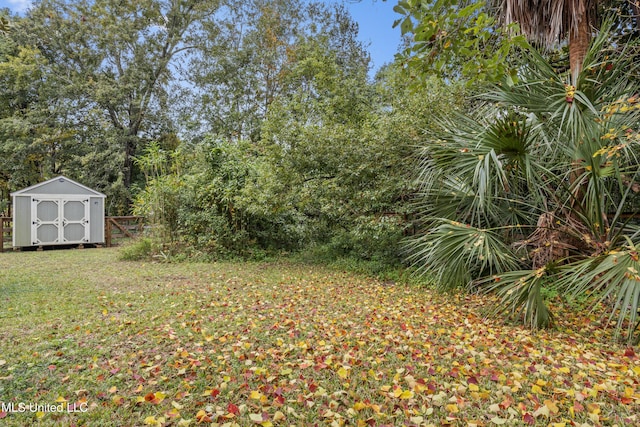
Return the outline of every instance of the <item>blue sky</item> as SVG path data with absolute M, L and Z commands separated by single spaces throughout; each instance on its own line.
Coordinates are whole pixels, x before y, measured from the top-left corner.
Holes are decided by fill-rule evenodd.
M 359 25 L 360 39 L 367 44 L 372 58 L 372 71 L 374 72 L 386 63 L 391 62 L 397 50 L 401 40 L 399 28 L 392 29 L 393 21 L 399 17 L 392 9 L 398 0 L 345 0 L 345 4 L 349 9 L 354 19 Z M 30 6 L 31 0 L 0 0 L 0 8 L 7 7 L 15 12 L 23 12 Z M 338 2 L 341 0 L 328 0 L 332 2 Z
M 398 2 L 398 0 L 388 0 L 383 2 L 382 0 L 346 0 L 345 3 L 349 9 L 354 19 L 359 25 L 359 35 L 361 40 L 369 45 L 368 47 L 373 62 L 372 67 L 374 71 L 378 69 L 383 65 L 394 60 L 394 54 L 398 51 L 401 40 L 400 27 L 392 28 L 394 21 L 401 16 L 393 12 L 393 8 Z
M 31 0 L 0 0 L 0 8 L 8 8 L 15 12 L 24 12 L 31 3 Z

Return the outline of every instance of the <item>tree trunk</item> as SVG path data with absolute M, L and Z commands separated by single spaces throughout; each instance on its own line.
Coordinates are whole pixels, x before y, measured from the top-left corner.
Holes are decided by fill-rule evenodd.
M 571 84 L 576 86 L 578 76 L 582 68 L 583 64 L 588 48 L 591 37 L 591 30 L 589 22 L 586 17 L 582 17 L 571 29 L 569 32 L 569 55 L 571 75 Z
M 133 179 L 134 157 L 136 152 L 137 144 L 137 137 L 129 135 L 125 137 L 124 144 L 124 152 L 125 156 L 124 159 L 123 176 L 124 174 L 123 182 L 126 189 L 129 190 L 131 186 Z M 131 201 L 128 196 L 127 204 L 131 205 Z

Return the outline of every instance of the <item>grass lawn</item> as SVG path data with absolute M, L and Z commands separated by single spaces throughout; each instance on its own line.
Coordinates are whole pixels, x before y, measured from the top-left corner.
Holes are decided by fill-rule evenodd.
M 378 282 L 366 277 L 320 267 L 286 263 L 155 264 L 117 261 L 117 249 L 89 249 L 0 254 L 0 425 L 174 426 L 191 425 L 287 426 L 340 425 L 371 426 L 613 425 L 640 425 L 640 360 L 633 350 L 611 343 L 609 332 L 590 316 L 574 317 L 562 311 L 556 330 L 534 334 L 522 328 L 482 319 L 483 298 L 472 296 L 445 298 L 422 288 Z

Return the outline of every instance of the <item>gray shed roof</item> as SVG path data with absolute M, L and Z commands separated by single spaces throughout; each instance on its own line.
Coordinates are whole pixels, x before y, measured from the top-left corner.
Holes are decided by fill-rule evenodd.
M 36 194 L 41 195 L 78 195 L 97 197 L 107 197 L 103 194 L 63 176 L 58 176 L 47 181 L 33 185 L 24 189 L 11 193 L 11 196 L 30 195 Z

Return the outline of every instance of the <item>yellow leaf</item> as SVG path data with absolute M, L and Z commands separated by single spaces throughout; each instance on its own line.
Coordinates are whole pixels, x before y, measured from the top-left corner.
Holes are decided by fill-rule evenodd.
M 559 413 L 559 409 L 555 402 L 551 400 L 545 400 L 544 402 L 545 406 L 549 409 L 550 413 L 555 414 Z
M 166 395 L 165 393 L 161 392 L 158 392 L 154 393 L 154 400 L 158 402 L 157 403 L 161 402 L 165 399 Z
M 268 421 L 263 421 L 263 422 L 259 424 L 264 427 L 273 427 L 273 423 L 272 422 L 267 420 Z
M 175 401 L 172 401 L 171 404 L 175 409 L 179 410 L 183 409 L 183 405 L 182 405 Z
M 587 410 L 590 414 L 594 414 L 597 415 L 601 412 L 600 407 L 598 404 L 594 403 L 588 403 L 586 406 Z
M 471 383 L 473 384 L 469 384 L 468 387 L 471 392 L 477 392 L 479 391 L 479 387 L 475 384 Z
M 410 390 L 406 390 L 402 392 L 399 397 L 401 399 L 411 399 L 414 395 L 414 393 Z
M 199 422 L 207 417 L 207 412 L 203 410 L 199 410 L 196 415 L 196 418 Z
M 144 419 L 144 424 L 150 426 L 158 426 L 159 424 L 158 420 L 154 417 L 156 416 L 149 416 Z
M 630 387 L 625 387 L 625 389 L 624 396 L 629 398 L 633 397 L 634 393 L 634 389 Z
M 342 379 L 346 379 L 348 376 L 349 375 L 348 370 L 343 367 L 340 367 L 337 372 L 338 376 Z
M 286 419 L 286 416 L 280 411 L 276 411 L 273 416 L 273 420 L 276 422 L 282 421 L 282 420 Z
M 259 400 L 261 399 L 263 395 L 259 391 L 255 391 L 255 390 L 250 392 L 250 398 L 255 400 Z
M 45 413 L 41 411 L 40 411 L 36 413 L 36 417 L 39 419 L 43 418 L 45 415 Z
M 358 411 L 362 410 L 368 407 L 367 406 L 365 403 L 361 402 L 356 402 L 353 406 L 353 410 L 354 408 L 357 412 Z
M 445 407 L 448 412 L 453 413 L 457 413 L 459 412 L 459 408 L 458 408 L 457 404 L 447 404 Z
M 543 387 L 547 385 L 547 382 L 541 379 L 538 379 L 536 382 L 537 385 L 541 387 Z
M 112 394 L 117 392 L 118 388 L 116 386 L 112 386 L 109 390 L 109 393 Z
M 541 387 L 536 384 L 535 384 L 533 385 L 532 386 L 532 392 L 535 394 L 544 394 L 543 389 L 542 391 Z

